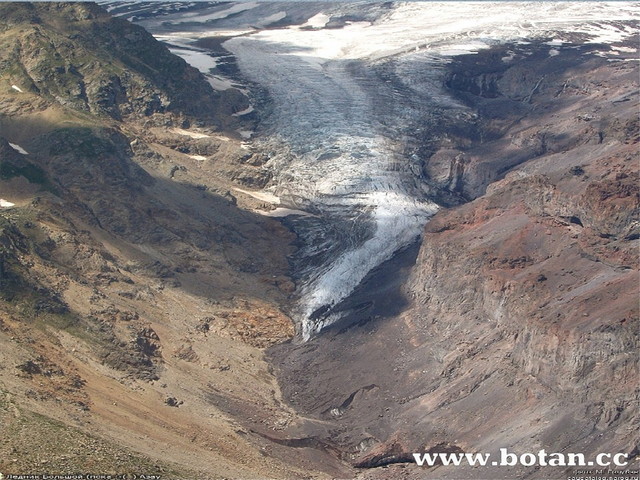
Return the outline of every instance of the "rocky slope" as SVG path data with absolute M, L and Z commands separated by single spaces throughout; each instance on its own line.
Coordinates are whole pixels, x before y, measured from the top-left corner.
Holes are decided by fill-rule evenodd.
M 203 82 L 198 72 L 157 42 L 142 28 L 120 19 L 114 19 L 101 8 L 93 4 L 55 4 L 46 8 L 35 4 L 7 4 L 2 6 L 2 70 L 6 80 L 20 87 L 23 92 L 36 94 L 43 100 L 52 100 L 75 109 L 108 116 L 117 119 L 134 115 L 150 116 L 155 113 L 171 112 L 177 114 L 197 115 L 214 120 L 218 99 L 209 85 Z M 20 111 L 25 111 L 21 103 Z
M 280 429 L 297 417 L 280 399 L 279 389 L 263 356 L 263 348 L 293 336 L 293 323 L 283 312 L 294 287 L 287 274 L 292 235 L 275 220 L 250 212 L 259 201 L 234 189 L 233 179 L 259 181 L 258 168 L 235 134 L 226 132 L 240 123 L 231 112 L 244 107 L 239 92 L 215 93 L 199 72 L 174 55 L 141 28 L 111 17 L 93 4 L 2 4 L 0 15 L 0 197 L 15 206 L 0 209 L 0 411 L 4 435 L 0 445 L 1 473 L 154 473 L 168 478 L 273 477 L 297 477 L 316 470 L 326 455 L 310 462 L 288 459 L 287 448 L 245 429 L 221 407 L 233 402 L 262 419 L 264 430 Z

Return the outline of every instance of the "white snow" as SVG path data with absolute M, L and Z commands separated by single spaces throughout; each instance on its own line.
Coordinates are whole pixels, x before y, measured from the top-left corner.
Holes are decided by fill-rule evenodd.
M 156 34 L 155 39 L 179 48 L 169 48 L 170 52 L 182 58 L 188 63 L 203 73 L 214 90 L 222 91 L 234 88 L 239 90 L 245 94 L 248 93 L 246 87 L 239 85 L 234 81 L 219 74 L 211 73 L 224 58 L 224 56 L 212 56 L 206 49 L 202 49 L 194 46 L 194 43 L 197 39 L 215 36 L 231 36 L 242 35 L 252 32 L 254 30 L 225 31 L 214 31 L 208 30 L 200 32 L 173 32 L 169 34 Z
M 197 132 L 190 131 L 178 128 L 174 128 L 172 131 L 175 133 L 186 136 L 188 136 L 195 139 L 205 138 L 209 138 L 211 136 L 209 135 Z
M 480 42 L 474 42 L 476 43 L 461 44 L 457 44 L 451 47 L 447 48 L 442 48 L 438 50 L 438 54 L 445 56 L 452 56 L 477 53 L 480 50 L 485 49 L 491 47 L 488 44 Z
M 243 116 L 253 112 L 254 110 L 254 108 L 251 104 L 250 106 L 243 110 L 235 113 L 231 116 L 237 116 L 235 117 L 242 116 Z
M 329 22 L 330 18 L 327 14 L 321 12 L 310 18 L 306 23 L 302 25 L 302 27 L 323 28 Z
M 273 204 L 280 204 L 281 202 L 280 198 L 272 193 L 264 191 L 251 191 L 235 187 L 234 186 L 233 190 L 240 192 L 262 201 Z
M 341 29 L 302 30 L 297 27 L 259 32 L 249 38 L 263 42 L 278 42 L 305 48 L 297 50 L 297 55 L 323 59 L 340 58 L 379 58 L 429 44 L 428 50 L 438 53 L 441 46 L 446 53 L 456 46 L 463 52 L 483 47 L 485 38 L 490 38 L 494 42 L 547 36 L 549 31 L 566 30 L 594 35 L 593 42 L 616 41 L 631 33 L 606 22 L 632 19 L 637 13 L 633 3 L 547 2 L 527 3 L 525 8 L 519 2 L 407 2 L 399 5 L 387 18 L 373 25 L 367 22 L 355 22 Z M 327 14 L 318 14 L 310 19 L 306 25 L 316 26 L 329 20 Z M 550 44 L 561 44 L 562 40 L 555 38 Z
M 240 130 L 236 130 L 240 135 L 243 139 L 249 139 L 253 136 L 255 132 L 251 130 L 246 130 L 238 129 Z
M 203 16 L 201 12 L 194 12 L 188 13 L 182 16 L 183 21 L 171 22 L 175 24 L 189 23 L 193 22 L 204 23 L 229 17 L 230 15 L 239 13 L 256 7 L 260 4 L 256 2 L 239 2 L 227 9 L 214 12 Z
M 270 211 L 260 210 L 255 210 L 255 212 L 259 214 L 264 216 L 275 217 L 279 218 L 280 217 L 284 217 L 292 215 L 303 216 L 314 216 L 313 214 L 301 210 L 282 207 L 279 207 L 275 209 Z
M 628 53 L 638 53 L 638 48 L 624 47 L 619 46 L 615 46 L 614 49 L 615 50 L 619 52 Z
M 218 36 L 219 37 L 228 37 L 243 36 L 256 31 L 253 28 L 251 29 L 222 30 L 209 30 L 194 32 L 190 32 L 189 35 L 191 35 L 195 38 L 205 38 Z
M 230 37 L 241 36 L 257 31 L 252 28 L 250 28 L 228 30 L 214 29 L 205 29 L 203 25 L 203 28 L 196 31 L 176 31 L 160 33 L 152 33 L 156 39 L 173 45 L 190 48 L 193 48 L 192 43 L 198 39 L 214 37 Z
M 4 199 L 0 198 L 0 208 L 10 208 L 14 206 L 15 206 L 15 204 Z
M 28 152 L 19 145 L 11 143 L 8 144 L 15 150 L 24 155 L 28 155 Z
M 583 28 L 578 30 L 593 36 L 587 43 L 616 43 L 621 41 L 630 34 L 627 31 L 614 25 L 608 24 L 605 22 L 595 22 L 592 24 L 588 24 Z
M 286 18 L 287 14 L 283 11 L 281 11 L 269 16 L 264 18 L 260 23 L 260 26 L 267 26 L 273 23 L 275 23 Z
M 194 50 L 176 49 L 169 48 L 170 52 L 183 58 L 188 63 L 202 72 L 202 73 L 209 74 L 211 70 L 217 66 L 217 59 L 214 57 L 203 51 Z
M 15 85 L 10 86 L 15 90 L 21 93 L 23 93 L 23 90 L 19 87 Z
M 200 155 L 188 155 L 190 158 L 201 161 L 207 160 L 207 157 Z

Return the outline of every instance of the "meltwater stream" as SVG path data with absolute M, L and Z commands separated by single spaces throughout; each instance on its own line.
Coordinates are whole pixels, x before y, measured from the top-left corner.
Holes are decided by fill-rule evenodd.
M 434 106 L 465 110 L 442 91 L 436 70 L 452 56 L 477 51 L 500 42 L 547 38 L 554 46 L 573 41 L 563 34 L 581 35 L 581 41 L 612 43 L 632 33 L 615 20 L 629 18 L 633 4 L 535 2 L 525 4 L 472 2 L 367 4 L 331 4 L 280 2 L 247 2 L 239 4 L 220 4 L 196 13 L 177 13 L 141 23 L 160 38 L 183 48 L 192 39 L 205 36 L 233 36 L 222 45 L 234 55 L 242 75 L 267 90 L 273 111 L 261 122 L 261 130 L 253 145 L 271 154 L 267 166 L 273 173 L 273 191 L 285 206 L 313 214 L 300 220 L 298 234 L 307 236 L 305 245 L 300 251 L 300 301 L 298 317 L 304 340 L 340 318 L 332 309 L 348 296 L 371 270 L 392 256 L 395 252 L 416 240 L 426 222 L 439 208 L 425 197 L 415 165 L 397 152 L 403 117 L 389 95 L 388 110 L 380 99 L 380 91 L 398 89 L 375 76 L 354 74 L 394 58 L 394 70 L 404 94 L 425 111 Z M 176 53 L 208 75 L 215 63 L 204 51 L 177 49 Z M 215 89 L 230 88 L 217 76 L 209 76 Z

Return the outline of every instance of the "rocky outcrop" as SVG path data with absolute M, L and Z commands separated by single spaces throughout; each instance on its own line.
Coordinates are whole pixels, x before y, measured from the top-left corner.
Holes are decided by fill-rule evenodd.
M 23 92 L 36 94 L 73 109 L 111 117 L 118 120 L 131 117 L 150 117 L 156 114 L 175 114 L 178 118 L 191 117 L 205 118 L 211 123 L 217 123 L 218 97 L 200 72 L 175 55 L 143 29 L 122 19 L 113 18 L 97 5 L 86 3 L 67 4 L 59 3 L 32 4 L 22 3 L 0 6 L 0 30 L 7 45 L 0 54 L 0 74 L 6 77 L 11 84 L 20 85 Z
M 612 79 L 599 72 L 608 71 L 605 58 L 588 54 L 595 47 L 588 45 L 577 45 L 563 49 L 560 55 L 550 55 L 551 46 L 535 43 L 529 45 L 506 45 L 479 52 L 473 59 L 461 58 L 454 60 L 444 83 L 450 94 L 471 108 L 476 115 L 472 118 L 461 118 L 462 123 L 447 118 L 445 127 L 447 140 L 429 147 L 421 161 L 423 172 L 427 180 L 446 192 L 451 192 L 469 201 L 484 194 L 488 185 L 501 178 L 514 167 L 541 156 L 574 150 L 587 144 L 598 145 L 614 139 L 623 142 L 637 141 L 637 119 L 617 113 L 621 109 L 625 112 L 625 100 L 632 91 L 620 86 L 622 81 L 632 82 L 630 69 L 616 68 L 616 86 L 610 100 L 594 108 L 594 96 L 613 85 Z M 594 76 L 586 76 L 587 72 L 594 72 Z

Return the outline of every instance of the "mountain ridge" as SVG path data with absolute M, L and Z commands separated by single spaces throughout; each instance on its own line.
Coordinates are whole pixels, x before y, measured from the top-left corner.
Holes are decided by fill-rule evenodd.
M 197 116 L 214 123 L 219 97 L 198 71 L 179 58 L 173 55 L 142 28 L 121 19 L 111 17 L 100 7 L 94 4 L 46 4 L 7 4 L 2 6 L 3 64 L 8 67 L 9 80 L 27 92 L 32 91 L 75 109 L 108 116 L 117 120 L 133 115 L 149 117 L 156 113 Z

